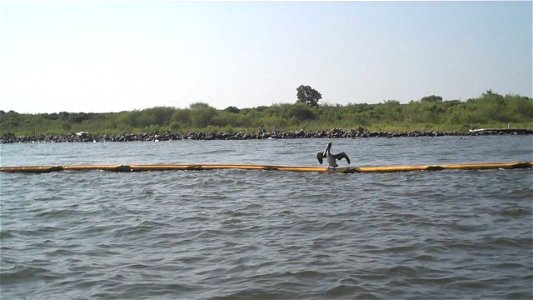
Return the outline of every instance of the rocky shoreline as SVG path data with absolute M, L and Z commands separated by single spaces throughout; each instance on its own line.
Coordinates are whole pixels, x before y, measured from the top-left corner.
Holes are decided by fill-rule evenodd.
M 158 133 L 134 133 L 118 135 L 93 135 L 87 132 L 81 132 L 68 135 L 47 135 L 25 136 L 15 136 L 11 134 L 0 137 L 0 144 L 15 143 L 53 143 L 76 142 L 122 142 L 149 141 L 153 142 L 175 140 L 243 140 L 266 139 L 284 139 L 307 138 L 360 138 L 383 137 L 387 138 L 400 137 L 443 136 L 466 136 L 489 135 L 502 135 L 533 134 L 533 130 L 526 129 L 506 130 L 493 129 L 484 131 L 414 131 L 404 132 L 370 131 L 358 129 L 345 130 L 338 128 L 328 130 L 308 131 L 301 130 L 297 131 L 276 131 L 268 132 L 259 130 L 257 133 L 227 133 L 217 132 L 213 133 L 197 132 L 183 134 L 170 132 Z

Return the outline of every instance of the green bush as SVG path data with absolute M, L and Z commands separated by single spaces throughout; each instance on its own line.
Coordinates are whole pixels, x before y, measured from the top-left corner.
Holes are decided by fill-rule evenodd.
M 12 111 L 7 112 L 0 110 L 0 132 L 18 135 L 61 134 L 68 134 L 72 132 L 87 131 L 93 134 L 103 133 L 156 132 L 163 130 L 189 132 L 198 130 L 241 131 L 256 132 L 259 127 L 270 130 L 326 129 L 336 127 L 355 128 L 362 126 L 371 129 L 394 128 L 400 130 L 424 130 L 428 128 L 437 128 L 441 130 L 454 129 L 452 130 L 467 129 L 464 125 L 482 127 L 496 126 L 533 127 L 533 98 L 516 95 L 500 95 L 489 90 L 478 97 L 466 101 L 452 100 L 444 100 L 439 96 L 433 95 L 424 97 L 419 100 L 403 104 L 395 100 L 388 100 L 378 104 L 352 103 L 345 105 L 322 104 L 317 108 L 302 101 L 293 104 L 279 103 L 268 106 L 241 109 L 231 106 L 219 111 L 205 102 L 192 103 L 189 108 L 181 109 L 170 107 L 155 107 L 142 110 L 126 111 L 115 113 L 78 113 L 64 112 L 48 114 L 22 114 Z

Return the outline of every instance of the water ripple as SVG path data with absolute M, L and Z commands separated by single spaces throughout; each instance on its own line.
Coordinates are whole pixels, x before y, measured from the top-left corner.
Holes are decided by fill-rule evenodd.
M 55 298 L 138 299 L 142 298 L 233 299 L 302 299 L 485 298 L 531 299 L 533 241 L 532 170 L 504 170 L 394 173 L 384 174 L 306 174 L 263 171 L 221 170 L 209 172 L 148 172 L 144 173 L 66 172 L 36 175 L 18 174 L 1 174 L 0 229 L 0 285 L 3 298 Z M 498 158 L 522 160 L 532 153 L 530 140 L 518 137 L 504 137 L 504 143 L 489 136 L 472 139 L 453 139 L 337 140 L 336 147 L 357 152 L 359 158 L 370 157 L 364 164 L 392 161 L 396 163 L 459 162 L 462 157 L 480 161 L 487 160 L 487 147 Z M 58 162 L 105 162 L 118 154 L 135 162 L 161 162 L 158 157 L 175 157 L 177 163 L 184 153 L 180 143 L 168 143 L 154 148 L 142 143 L 99 145 L 52 145 L 55 157 L 40 154 L 52 151 L 40 144 L 28 150 L 25 145 L 2 146 L 3 163 L 25 160 L 37 164 L 43 160 L 65 159 Z M 263 162 L 315 164 L 313 158 L 293 151 L 294 147 L 323 149 L 324 139 L 291 141 L 185 142 L 189 151 L 203 154 L 198 160 L 216 162 Z M 456 157 L 435 157 L 439 151 Z M 442 152 L 443 148 L 458 150 Z

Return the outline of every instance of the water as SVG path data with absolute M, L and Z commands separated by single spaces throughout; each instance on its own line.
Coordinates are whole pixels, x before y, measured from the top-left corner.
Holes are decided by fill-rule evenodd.
M 2 299 L 110 298 L 129 299 L 188 298 L 192 299 L 231 298 L 261 299 L 446 298 L 505 298 L 530 299 L 533 294 L 533 173 L 531 169 L 510 170 L 452 171 L 360 174 L 330 174 L 232 170 L 119 173 L 94 171 L 39 174 L 1 174 L 0 246 L 1 254 L 0 295 Z M 298 139 L 293 140 L 235 141 L 180 141 L 155 143 L 27 144 L 1 145 L 1 165 L 26 165 L 86 163 L 238 163 L 317 165 L 315 154 L 326 147 L 327 139 Z M 423 164 L 533 160 L 532 136 L 480 136 L 476 137 L 442 137 L 354 139 L 333 139 L 333 152 L 344 151 L 352 158 L 352 165 Z

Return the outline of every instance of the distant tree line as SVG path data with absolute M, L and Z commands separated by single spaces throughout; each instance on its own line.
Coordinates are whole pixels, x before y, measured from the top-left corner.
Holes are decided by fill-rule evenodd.
M 478 97 L 464 101 L 454 100 L 443 100 L 440 96 L 432 95 L 404 104 L 394 100 L 388 100 L 378 104 L 352 103 L 345 105 L 317 104 L 322 95 L 309 87 L 302 86 L 297 89 L 298 101 L 294 103 L 286 103 L 250 108 L 239 108 L 232 106 L 222 109 L 217 109 L 204 102 L 193 103 L 187 108 L 159 107 L 114 113 L 81 113 L 63 112 L 57 113 L 23 114 L 12 111 L 7 112 L 0 110 L 0 134 L 30 135 L 49 134 L 68 134 L 80 131 L 102 134 L 132 133 L 139 132 L 179 132 L 208 131 L 231 132 L 244 130 L 255 131 L 259 128 L 266 130 L 280 130 L 346 128 L 392 129 L 407 130 L 434 128 L 441 129 L 462 129 L 466 126 L 507 126 L 507 124 L 529 128 L 533 127 L 533 98 L 516 95 L 500 95 L 489 90 Z

